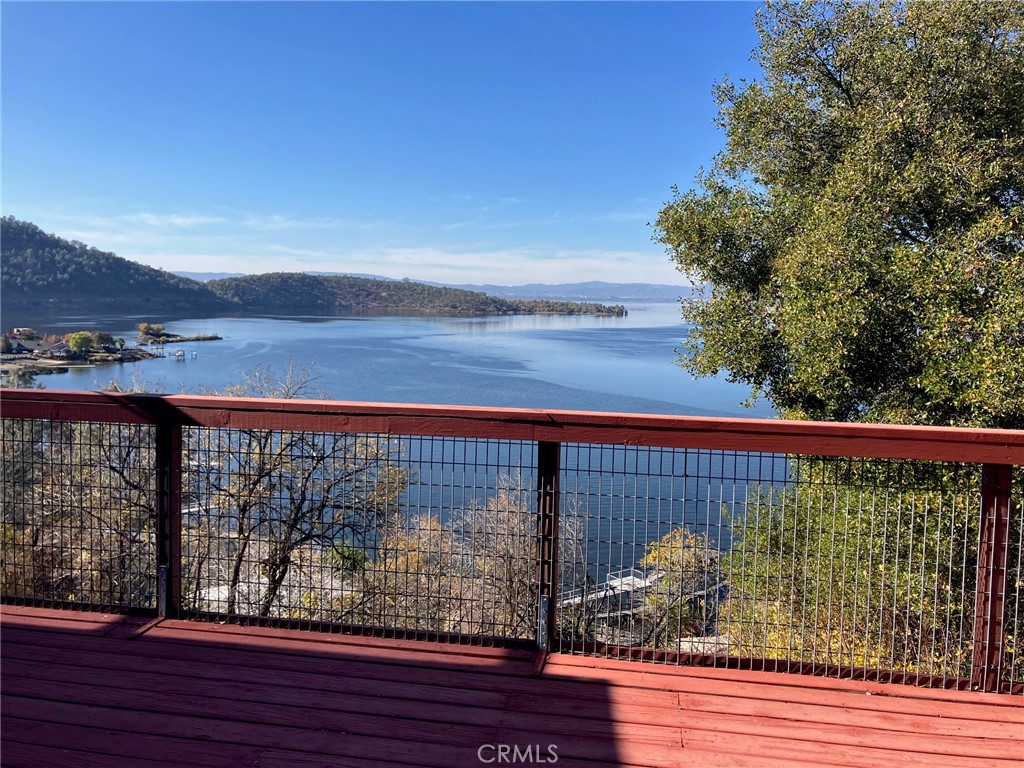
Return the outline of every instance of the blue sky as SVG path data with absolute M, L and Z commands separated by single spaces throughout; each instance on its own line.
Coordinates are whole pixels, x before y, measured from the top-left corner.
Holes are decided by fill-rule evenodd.
M 170 270 L 245 272 L 323 270 L 464 283 L 564 282 L 590 280 L 684 283 L 648 228 L 675 183 L 685 190 L 722 145 L 711 88 L 724 77 L 755 79 L 753 5 L 745 3 L 2 3 L 2 212 L 122 256 Z

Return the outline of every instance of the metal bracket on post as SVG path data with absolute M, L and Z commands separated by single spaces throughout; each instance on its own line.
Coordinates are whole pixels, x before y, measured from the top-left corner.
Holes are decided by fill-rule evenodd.
M 541 595 L 538 604 L 537 637 L 537 644 L 540 649 L 548 649 L 550 628 L 549 621 L 549 616 L 550 598 L 546 595 Z
M 159 565 L 157 571 L 157 611 L 159 616 L 163 617 L 167 616 L 167 565 Z

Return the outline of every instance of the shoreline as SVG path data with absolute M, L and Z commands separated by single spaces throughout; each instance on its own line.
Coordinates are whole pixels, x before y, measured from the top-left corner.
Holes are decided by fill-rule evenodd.
M 30 358 L 7 360 L 0 362 L 0 376 L 8 376 L 18 371 L 23 371 L 31 376 L 66 373 L 71 368 L 94 368 L 110 365 L 138 362 L 144 360 L 155 359 L 161 356 L 139 349 L 133 349 L 127 352 L 113 353 L 103 353 L 100 359 L 70 360 L 62 360 Z

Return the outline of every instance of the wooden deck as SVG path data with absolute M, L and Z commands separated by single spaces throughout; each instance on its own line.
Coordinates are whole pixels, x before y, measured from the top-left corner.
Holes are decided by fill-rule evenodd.
M 119 616 L 5 607 L 2 614 L 2 764 L 8 767 L 257 766 L 382 768 L 386 766 L 433 766 L 451 768 L 491 765 L 760 767 L 765 766 L 945 766 L 952 768 L 1024 766 L 1024 697 L 936 690 L 778 674 L 662 666 L 550 655 L 540 674 L 529 653 L 171 621 L 152 624 Z

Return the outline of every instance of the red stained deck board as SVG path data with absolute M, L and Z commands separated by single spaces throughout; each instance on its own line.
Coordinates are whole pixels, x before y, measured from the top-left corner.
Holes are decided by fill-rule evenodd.
M 0 617 L 5 621 L 29 620 L 34 619 L 58 619 L 66 623 L 71 622 L 100 623 L 104 624 L 143 623 L 148 622 L 148 618 L 117 613 L 113 613 L 83 609 L 69 610 L 65 609 L 12 605 L 1 605 L 0 610 Z
M 317 756 L 280 750 L 263 752 L 260 756 L 258 768 L 339 768 L 339 763 L 335 760 Z M 584 761 L 564 758 L 560 758 L 556 765 L 560 768 L 610 768 L 610 763 L 604 762 Z M 374 761 L 352 762 L 350 757 L 345 759 L 344 767 L 349 768 L 386 768 L 391 764 Z M 498 766 L 496 761 L 489 764 L 480 762 L 475 754 L 469 757 L 470 762 L 457 764 L 453 762 L 448 763 L 454 768 L 475 767 L 486 768 L 487 765 Z M 647 766 L 640 766 L 618 762 L 615 768 L 647 768 Z M 495 753 L 486 750 L 481 754 L 490 759 Z M 704 768 L 714 765 L 718 768 L 717 764 L 705 763 Z M 519 765 L 532 765 L 529 763 L 519 763 Z M 508 762 L 501 766 L 510 766 Z M 764 765 L 756 768 L 766 768 Z
M 829 685 L 810 687 L 804 684 L 807 676 L 781 673 L 755 673 L 772 678 L 767 682 L 748 682 L 750 673 L 727 669 L 714 670 L 714 674 L 693 674 L 693 668 L 676 668 L 665 665 L 637 664 L 639 671 L 623 669 L 621 665 L 630 663 L 608 660 L 614 667 L 585 665 L 567 666 L 550 656 L 545 672 L 558 672 L 581 679 L 672 692 L 751 697 L 769 701 L 800 702 L 818 705 L 887 710 L 930 715 L 940 713 L 970 719 L 987 720 L 994 717 L 1024 724 L 1024 697 L 965 691 L 941 691 L 942 699 L 921 696 L 922 689 L 907 685 L 888 684 L 854 681 L 837 681 L 849 684 L 838 690 Z M 787 684 L 787 678 L 794 678 L 793 684 Z
M 396 729 L 413 740 L 448 744 L 469 742 L 484 743 L 493 732 L 493 725 L 467 725 L 457 721 L 440 730 L 436 722 L 401 717 L 409 712 L 408 702 L 386 714 L 375 715 L 306 706 L 303 698 L 289 705 L 272 704 L 253 700 L 194 696 L 190 692 L 170 693 L 147 690 L 130 691 L 66 682 L 53 685 L 41 692 L 39 682 L 4 673 L 3 687 L 6 694 L 27 698 L 57 698 L 95 707 L 114 709 L 129 707 L 138 712 L 161 718 L 168 715 L 193 716 L 216 722 L 320 731 L 336 730 L 347 735 L 386 737 L 393 735 Z
M 83 623 L 102 630 L 119 622 L 81 622 L 60 630 L 60 613 L 21 614 L 12 622 L 6 608 L 3 621 L 4 765 L 121 765 L 128 756 L 166 760 L 174 744 L 203 758 L 178 764 L 222 766 L 243 755 L 251 766 L 348 767 L 481 765 L 475 752 L 482 743 L 558 744 L 559 765 L 593 768 L 612 766 L 763 768 L 790 765 L 843 765 L 873 768 L 896 765 L 970 768 L 1024 766 L 1024 729 L 1015 729 L 1019 697 L 941 692 L 953 701 L 903 697 L 904 687 L 842 681 L 842 686 L 807 684 L 804 677 L 759 673 L 771 683 L 731 670 L 691 670 L 614 661 L 551 656 L 540 678 L 528 675 L 529 662 L 487 647 L 463 660 L 459 646 L 408 643 L 389 650 L 388 641 L 237 627 L 212 629 L 202 624 L 155 625 L 136 637 L 78 631 Z M 883 689 L 887 695 L 857 694 L 857 685 Z M 927 711 L 900 714 L 899 704 Z
M 85 614 L 89 619 L 78 618 L 68 621 L 56 616 L 26 616 L 15 613 L 9 608 L 5 608 L 0 617 L 4 625 L 13 627 L 22 626 L 29 627 L 34 631 L 52 631 L 64 634 L 80 634 L 103 635 L 109 633 L 113 627 L 123 625 L 128 617 L 99 614 Z
M 849 691 L 874 695 L 962 702 L 975 702 L 993 706 L 1024 708 L 1024 696 L 1002 696 L 993 698 L 991 694 L 975 691 L 933 688 L 850 679 L 807 674 L 752 670 L 729 669 L 727 675 L 730 680 L 764 686 L 778 685 L 787 688 L 807 688 L 817 690 Z M 722 679 L 724 667 L 681 667 L 665 664 L 566 654 L 550 654 L 547 663 L 552 669 L 567 667 L 574 669 L 618 670 L 633 673 L 639 665 L 647 674 Z M 649 685 L 656 686 L 660 683 L 655 680 Z
M 822 730 L 818 742 L 793 740 L 783 735 L 772 737 L 692 730 L 684 728 L 680 731 L 681 745 L 677 747 L 653 746 L 618 738 L 614 744 L 615 754 L 625 762 L 656 766 L 688 765 L 683 759 L 688 747 L 715 754 L 738 754 L 753 757 L 761 756 L 793 763 L 827 760 L 831 765 L 858 768 L 891 768 L 895 765 L 935 768 L 995 768 L 1000 765 L 1010 768 L 1017 761 L 1004 761 L 986 757 L 966 757 L 916 753 L 898 748 L 888 749 L 859 746 L 838 745 L 830 741 L 830 730 Z M 587 736 L 557 735 L 552 738 L 559 744 L 560 753 L 585 759 L 606 760 L 605 744 Z M 536 738 L 536 732 L 528 729 L 509 729 L 499 733 L 498 740 L 507 743 L 532 743 Z
M 180 768 L 233 768 L 255 764 L 260 750 L 251 746 L 219 744 L 213 749 L 210 744 L 182 738 L 172 738 L 122 731 L 115 731 L 81 725 L 62 724 L 58 726 L 48 723 L 29 720 L 4 714 L 4 752 L 11 743 L 42 744 L 61 750 L 82 750 L 91 745 L 103 750 L 102 754 L 106 755 L 106 766 L 119 765 L 126 759 L 137 759 L 141 754 L 164 755 Z
M 763 701 L 751 698 L 687 694 L 680 694 L 680 709 L 688 715 L 703 714 L 719 717 L 754 718 L 775 718 L 786 721 L 799 720 L 803 722 L 822 725 L 856 725 L 894 732 L 897 737 L 899 733 L 929 734 L 939 736 L 955 736 L 1017 738 L 1021 732 L 1021 724 L 1007 720 L 989 719 L 964 719 L 944 713 L 940 716 L 914 714 L 892 710 L 847 708 L 796 703 Z
M 826 726 L 856 726 L 877 732 L 880 738 L 899 738 L 901 733 L 943 736 L 965 736 L 1016 739 L 1022 728 L 1014 723 L 998 721 L 963 720 L 959 718 L 909 715 L 892 712 L 762 701 L 740 697 L 680 694 L 680 706 L 671 709 L 632 704 L 617 705 L 614 710 L 616 722 L 645 722 L 656 724 L 698 723 L 730 730 L 729 725 L 734 722 L 742 729 L 752 718 L 781 728 L 805 724 L 819 729 Z M 507 708 L 516 711 L 536 711 L 545 706 L 564 706 L 548 696 L 513 694 Z M 589 702 L 569 699 L 574 712 L 582 717 L 600 718 L 603 713 L 601 706 L 591 708 Z
M 212 750 L 219 744 L 246 744 L 261 748 L 279 749 L 283 748 L 329 756 L 359 758 L 368 756 L 400 764 L 447 767 L 469 763 L 453 762 L 452 758 L 462 753 L 469 754 L 469 748 L 454 737 L 448 742 L 424 743 L 407 737 L 399 728 L 394 728 L 389 738 L 350 733 L 340 729 L 331 730 L 214 719 L 166 713 L 155 716 L 150 712 L 131 709 L 100 708 L 73 702 L 4 696 L 2 700 L 3 711 L 17 713 L 20 717 L 58 724 L 102 723 L 103 727 L 112 731 L 123 731 L 181 738 L 213 743 Z M 98 750 L 103 746 L 98 739 L 89 747 Z
M 536 693 L 538 689 L 534 679 L 509 675 L 497 675 L 477 670 L 470 671 L 400 666 L 398 653 L 393 659 L 353 660 L 345 656 L 342 645 L 332 656 L 299 656 L 262 652 L 253 648 L 240 649 L 224 648 L 217 644 L 152 642 L 149 634 L 132 641 L 105 637 L 102 648 L 111 653 L 130 654 L 136 664 L 150 665 L 155 669 L 173 662 L 193 666 L 196 674 L 217 677 L 217 666 L 224 665 L 230 674 L 234 674 L 239 666 L 247 667 L 260 677 L 280 671 L 318 676 L 322 680 L 362 679 L 368 683 L 442 685 L 450 690 L 506 696 L 511 693 Z M 545 692 L 552 696 L 586 698 L 597 690 L 612 704 L 633 704 L 677 708 L 677 693 L 628 687 L 610 688 L 598 682 L 545 674 Z M 57 649 L 59 658 L 73 660 L 81 651 L 81 644 L 75 638 L 44 632 L 38 637 L 22 630 L 5 630 L 4 637 L 13 636 L 30 647 Z M 208 673 L 198 671 L 210 667 Z
M 196 631 L 206 635 L 242 635 L 248 637 L 270 638 L 286 641 L 287 645 L 304 642 L 324 643 L 337 642 L 349 648 L 360 647 L 383 649 L 391 653 L 397 650 L 411 651 L 416 654 L 431 653 L 505 660 L 533 661 L 536 652 L 519 648 L 507 648 L 465 643 L 396 639 L 365 635 L 345 634 L 326 634 L 322 632 L 216 623 L 203 621 L 162 620 L 158 627 L 161 631 L 170 630 Z
M 481 708 L 505 708 L 509 694 L 463 688 L 457 689 L 438 684 L 428 684 L 367 678 L 351 674 L 339 675 L 317 672 L 301 672 L 240 664 L 215 663 L 203 657 L 202 648 L 185 655 L 193 658 L 155 658 L 123 653 L 45 648 L 4 644 L 5 667 L 17 660 L 36 662 L 45 668 L 39 673 L 40 679 L 61 679 L 67 669 L 74 668 L 106 670 L 113 667 L 138 674 L 135 678 L 120 677 L 110 681 L 111 685 L 122 681 L 127 686 L 155 684 L 163 680 L 170 684 L 179 677 L 193 680 L 193 690 L 221 687 L 225 675 L 244 679 L 248 686 L 281 687 L 292 690 L 289 695 L 367 696 L 430 701 L 436 704 L 449 703 Z M 127 649 L 133 652 L 139 645 Z
M 171 759 L 167 761 L 160 760 L 155 753 L 145 757 L 120 755 L 114 757 L 107 753 L 98 753 L 86 751 L 80 747 L 64 748 L 11 741 L 5 734 L 0 755 L 0 765 L 37 768 L 102 768 L 173 768 L 180 768 L 181 764 Z
M 429 693 L 418 699 L 388 697 L 381 693 L 328 691 L 296 688 L 288 677 L 282 676 L 275 681 L 256 684 L 246 675 L 230 686 L 218 681 L 170 675 L 163 670 L 159 673 L 116 672 L 108 669 L 91 669 L 52 665 L 42 662 L 8 661 L 4 665 L 4 674 L 39 684 L 67 685 L 72 684 L 111 689 L 110 698 L 130 696 L 141 690 L 147 692 L 147 707 L 156 705 L 159 696 L 168 695 L 173 699 L 175 692 L 201 699 L 223 711 L 234 710 L 235 696 L 244 695 L 247 701 L 291 708 L 286 714 L 299 716 L 301 725 L 312 725 L 322 713 L 384 716 L 433 721 L 443 720 L 468 725 L 494 725 L 498 720 L 495 712 L 504 711 L 504 703 L 489 708 L 478 706 L 447 704 L 435 701 Z M 310 718 L 303 714 L 311 708 L 317 710 Z M 297 700 L 301 702 L 301 707 L 295 706 Z M 17 690 L 17 681 L 11 689 Z
M 319 656 L 340 652 L 349 657 L 433 668 L 451 666 L 460 669 L 477 668 L 483 671 L 496 671 L 501 674 L 529 675 L 533 668 L 533 662 L 517 659 L 488 658 L 474 655 L 442 654 L 431 652 L 402 651 L 348 644 L 342 642 L 312 639 L 292 640 L 234 633 L 204 635 L 193 630 L 170 629 L 158 626 L 145 633 L 146 640 L 153 641 L 187 642 L 198 641 L 230 648 L 244 649 L 249 648 L 293 655 Z

